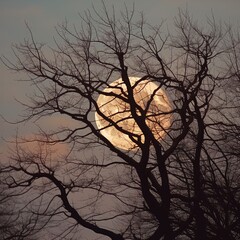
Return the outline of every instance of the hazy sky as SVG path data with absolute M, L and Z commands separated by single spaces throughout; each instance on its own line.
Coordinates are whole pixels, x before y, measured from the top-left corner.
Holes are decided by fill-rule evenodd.
M 93 5 L 99 9 L 101 5 L 101 0 L 50 0 L 0 0 L 0 56 L 4 55 L 11 58 L 11 45 L 20 42 L 29 36 L 25 24 L 26 21 L 32 30 L 36 40 L 46 43 L 51 42 L 55 33 L 54 27 L 66 19 L 72 24 L 78 24 L 80 21 L 79 13 L 82 13 Z M 116 11 L 120 11 L 125 1 L 127 6 L 131 6 L 135 1 L 135 8 L 137 13 L 143 11 L 149 22 L 158 23 L 161 19 L 165 19 L 170 23 L 177 12 L 179 8 L 188 8 L 189 12 L 196 18 L 203 22 L 206 17 L 210 15 L 212 10 L 217 19 L 232 23 L 239 28 L 240 24 L 240 0 L 149 0 L 128 0 L 124 1 L 118 0 L 105 0 L 106 5 L 115 5 Z M 9 71 L 0 62 L 0 83 L 0 114 L 11 121 L 16 120 L 18 115 L 22 112 L 23 109 L 20 104 L 15 101 L 15 98 L 24 101 L 31 88 L 25 85 L 27 84 L 14 81 L 20 78 L 20 75 L 14 74 Z M 0 137 L 7 138 L 13 134 L 17 126 L 11 126 L 7 124 L 0 118 Z M 0 140 L 0 150 L 2 142 Z

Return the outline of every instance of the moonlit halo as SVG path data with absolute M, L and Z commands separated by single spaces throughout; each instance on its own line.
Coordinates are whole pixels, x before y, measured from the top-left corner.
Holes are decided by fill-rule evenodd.
M 159 88 L 156 92 L 158 85 L 149 80 L 144 80 L 136 84 L 136 82 L 141 78 L 135 77 L 128 77 L 132 86 L 134 86 L 134 98 L 138 105 L 145 110 L 147 103 L 155 90 L 155 93 L 146 115 L 146 122 L 148 126 L 152 131 L 156 139 L 160 140 L 163 139 L 171 124 L 171 116 L 169 112 L 171 111 L 171 105 L 166 94 L 163 89 Z M 144 135 L 131 115 L 130 110 L 130 105 L 116 97 L 100 94 L 97 100 L 97 104 L 101 112 L 111 119 L 113 121 L 120 127 L 130 133 L 137 134 L 141 138 L 141 142 L 144 142 Z M 128 136 L 111 125 L 96 112 L 95 115 L 96 124 L 102 135 L 108 139 L 112 144 L 121 149 L 128 150 L 134 149 L 138 146 Z M 116 94 L 124 97 L 123 92 L 127 95 L 127 88 L 121 78 L 109 84 L 109 87 L 105 88 L 103 92 L 108 93 L 112 92 Z

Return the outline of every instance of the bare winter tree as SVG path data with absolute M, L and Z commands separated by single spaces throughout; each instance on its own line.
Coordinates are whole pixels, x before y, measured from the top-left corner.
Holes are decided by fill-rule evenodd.
M 37 239 L 34 237 L 35 229 L 35 224 L 38 220 L 31 214 L 24 214 L 25 210 L 21 211 L 24 204 L 18 202 L 22 202 L 17 199 L 18 195 L 15 191 L 9 190 L 5 181 L 6 177 L 4 172 L 0 172 L 0 240 L 18 240 L 27 239 L 25 240 Z M 19 195 L 21 198 L 23 194 L 22 191 Z
M 31 38 L 15 47 L 16 64 L 2 59 L 9 68 L 21 73 L 26 72 L 35 91 L 28 105 L 25 121 L 47 119 L 62 115 L 68 119 L 68 125 L 54 130 L 41 131 L 34 140 L 42 143 L 40 150 L 27 151 L 18 143 L 8 166 L 2 169 L 8 174 L 5 180 L 9 188 L 23 192 L 25 209 L 42 221 L 40 226 L 36 220 L 35 229 L 44 229 L 49 232 L 48 238 L 80 238 L 83 229 L 88 230 L 94 238 L 100 237 L 115 239 L 240 239 L 240 212 L 239 132 L 240 43 L 238 35 L 229 27 L 219 26 L 213 16 L 204 27 L 199 26 L 187 13 L 181 11 L 175 20 L 174 34 L 167 32 L 164 23 L 153 27 L 141 17 L 136 22 L 133 11 L 127 10 L 117 18 L 116 13 L 103 6 L 103 12 L 95 11 L 82 16 L 82 27 L 71 30 L 67 23 L 60 26 L 57 31 L 59 41 L 56 40 L 56 48 L 49 48 L 35 41 L 30 30 Z M 136 99 L 135 90 L 139 84 L 146 84 L 146 80 L 156 84 L 157 89 L 151 92 L 143 104 Z M 112 131 L 130 139 L 134 147 L 124 150 L 111 141 L 116 136 L 107 137 L 103 133 Z M 157 105 L 154 109 L 149 109 L 159 90 L 164 90 L 169 98 L 170 108 L 164 109 Z M 65 154 L 61 154 L 54 160 L 49 146 L 62 143 L 68 146 Z M 115 106 L 115 111 L 103 111 L 103 105 L 115 100 L 124 103 L 125 109 Z M 130 119 L 140 130 L 136 132 L 126 126 Z M 96 126 L 95 113 L 104 123 L 100 128 Z M 165 133 L 163 138 L 153 132 L 153 127 Z M 111 85 L 113 81 L 122 77 L 123 84 Z M 104 103 L 97 101 L 100 95 L 110 100 Z M 159 119 L 164 119 L 170 124 L 167 129 Z M 131 84 L 131 77 L 139 77 L 135 83 Z M 125 117 L 116 117 L 123 111 Z

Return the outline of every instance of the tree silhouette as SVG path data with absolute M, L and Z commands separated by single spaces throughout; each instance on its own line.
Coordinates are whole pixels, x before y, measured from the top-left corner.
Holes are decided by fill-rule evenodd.
M 5 180 L 10 188 L 27 190 L 26 202 L 31 203 L 31 213 L 41 219 L 41 229 L 55 228 L 54 236 L 73 239 L 81 229 L 86 229 L 99 235 L 115 239 L 239 239 L 240 218 L 238 214 L 240 209 L 239 160 L 239 92 L 239 62 L 240 44 L 238 35 L 229 27 L 217 26 L 214 17 L 209 18 L 207 26 L 202 27 L 193 20 L 187 12 L 180 11 L 175 20 L 174 33 L 169 33 L 162 22 L 159 26 L 150 26 L 142 16 L 134 21 L 134 11 L 126 9 L 118 19 L 113 8 L 111 12 L 104 4 L 103 11 L 94 10 L 81 17 L 82 27 L 71 29 L 66 22 L 57 28 L 56 48 L 49 48 L 35 41 L 30 30 L 30 39 L 15 47 L 16 64 L 3 59 L 9 69 L 26 73 L 35 91 L 28 105 L 25 121 L 64 116 L 68 119 L 68 125 L 54 130 L 42 130 L 32 141 L 41 142 L 44 147 L 29 152 L 18 144 L 9 164 L 3 168 L 8 175 Z M 121 149 L 103 134 L 111 128 L 134 143 L 133 148 Z M 124 117 L 117 117 L 120 111 L 102 111 L 102 103 L 96 100 L 101 96 L 124 103 Z M 157 87 L 142 104 L 136 99 L 135 90 L 141 83 L 146 90 L 148 81 L 154 83 Z M 171 107 L 165 109 L 157 105 L 150 109 L 159 89 L 167 93 Z M 68 145 L 68 153 L 59 155 L 54 161 L 49 146 L 60 143 Z M 129 119 L 140 129 L 137 133 L 125 126 Z M 165 136 L 160 138 L 153 131 L 152 125 L 165 132 Z M 95 113 L 106 123 L 99 129 L 96 124 Z M 163 118 L 170 123 L 167 129 L 159 119 Z M 123 79 L 121 84 L 114 85 L 110 84 L 118 78 Z M 132 85 L 130 77 L 137 77 L 137 81 Z
M 36 239 L 33 234 L 36 233 L 35 228 L 35 224 L 37 221 L 34 216 L 28 214 L 24 214 L 25 210 L 21 211 L 23 204 L 19 203 L 18 199 L 18 194 L 14 191 L 8 190 L 5 181 L 6 177 L 5 176 L 5 172 L 1 170 L 0 175 L 0 240 L 22 240 L 24 239 L 29 240 Z M 20 196 L 24 195 L 21 191 Z

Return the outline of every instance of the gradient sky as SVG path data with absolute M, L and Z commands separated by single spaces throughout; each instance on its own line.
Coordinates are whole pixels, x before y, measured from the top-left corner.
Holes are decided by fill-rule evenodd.
M 93 5 L 99 9 L 101 5 L 101 0 L 50 0 L 0 0 L 0 55 L 12 58 L 11 48 L 12 44 L 21 42 L 24 38 L 28 38 L 28 32 L 26 28 L 25 22 L 27 22 L 32 30 L 36 40 L 45 43 L 52 43 L 55 32 L 54 28 L 57 24 L 63 22 L 66 18 L 70 24 L 78 24 L 80 21 L 79 13 L 82 13 Z M 178 8 L 188 8 L 189 12 L 197 19 L 204 24 L 204 20 L 213 12 L 218 22 L 221 20 L 233 24 L 236 28 L 240 29 L 240 0 L 149 0 L 128 0 L 124 1 L 118 0 L 105 0 L 106 5 L 115 5 L 116 11 L 120 11 L 123 7 L 124 2 L 130 7 L 135 1 L 135 8 L 137 13 L 143 11 L 147 20 L 151 23 L 155 24 L 161 21 L 161 19 L 166 19 L 170 26 L 174 16 L 177 14 Z M 14 81 L 21 78 L 21 76 L 8 71 L 4 65 L 0 62 L 0 114 L 11 121 L 16 120 L 23 110 L 22 106 L 16 102 L 15 98 L 22 100 L 26 100 L 26 96 L 32 89 L 25 83 Z M 8 138 L 12 136 L 18 127 L 5 123 L 0 117 L 0 138 Z M 2 148 L 3 141 L 0 139 L 0 153 Z

